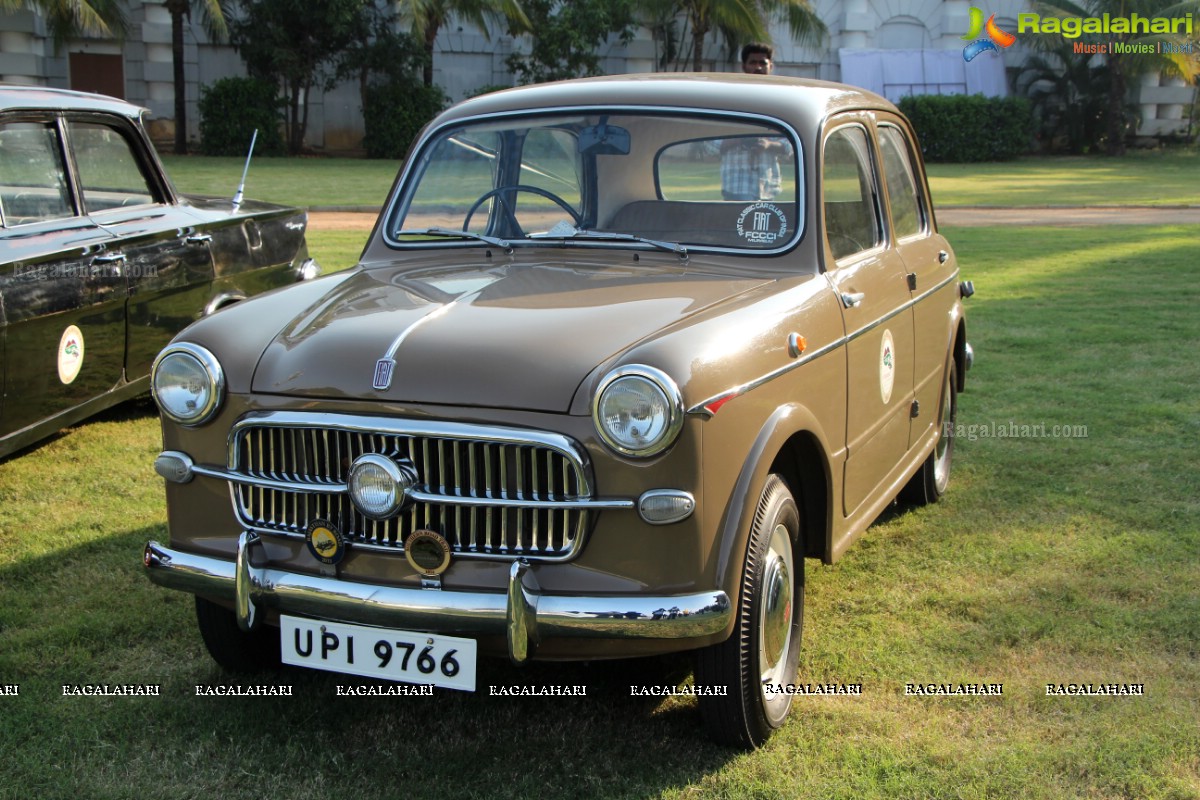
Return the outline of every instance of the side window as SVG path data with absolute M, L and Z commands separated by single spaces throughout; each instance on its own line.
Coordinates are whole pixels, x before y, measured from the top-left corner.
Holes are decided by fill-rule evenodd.
M 539 189 L 562 200 L 577 212 L 581 209 L 581 162 L 577 154 L 578 149 L 575 135 L 564 130 L 549 128 L 536 128 L 527 134 L 522 145 L 519 183 Z M 571 216 L 557 202 L 538 192 L 526 191 L 515 193 L 515 215 L 522 229 L 527 232 L 546 231 L 562 220 L 571 220 Z
M 882 242 L 875 183 L 873 175 L 866 131 L 858 126 L 848 126 L 837 129 L 825 141 L 822 177 L 826 233 L 835 260 L 875 247 Z
M 84 203 L 88 213 L 126 206 L 142 205 L 154 202 L 154 193 L 140 167 L 130 143 L 119 131 L 106 125 L 73 121 L 69 123 L 70 136 L 82 187 Z
M 919 234 L 925 227 L 922 214 L 922 205 L 911 162 L 910 152 L 903 133 L 894 126 L 886 125 L 879 128 L 879 141 L 890 203 L 894 231 L 897 239 Z
M 0 211 L 5 225 L 10 226 L 74 216 L 56 131 L 53 125 L 45 123 L 22 122 L 0 125 Z

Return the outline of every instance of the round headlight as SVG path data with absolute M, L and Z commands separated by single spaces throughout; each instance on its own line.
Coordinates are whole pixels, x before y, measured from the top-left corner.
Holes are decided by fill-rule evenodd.
M 388 457 L 377 454 L 366 454 L 359 457 L 351 467 L 348 480 L 348 493 L 355 507 L 368 518 L 383 519 L 394 515 L 404 504 L 408 491 L 415 482 L 415 476 Z
M 168 346 L 157 358 L 152 370 L 152 393 L 163 415 L 180 424 L 194 426 L 209 420 L 217 411 L 223 398 L 225 382 L 222 368 L 213 354 L 203 347 L 188 342 Z
M 598 432 L 603 441 L 619 453 L 632 456 L 649 456 L 659 453 L 671 445 L 681 429 L 683 420 L 682 398 L 676 384 L 664 373 L 650 366 L 623 367 L 611 373 L 601 382 L 593 404 L 593 418 Z

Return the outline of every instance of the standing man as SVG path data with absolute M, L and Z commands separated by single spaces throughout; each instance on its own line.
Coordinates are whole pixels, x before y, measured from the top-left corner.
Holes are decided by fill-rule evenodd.
M 773 137 L 740 137 L 726 140 L 721 145 L 721 167 L 722 195 L 725 200 L 750 201 L 775 199 L 780 190 L 782 176 L 780 158 L 791 156 L 791 149 L 785 140 Z M 769 75 L 773 69 L 773 46 L 760 42 L 751 42 L 741 48 L 741 66 L 744 73 L 756 75 Z

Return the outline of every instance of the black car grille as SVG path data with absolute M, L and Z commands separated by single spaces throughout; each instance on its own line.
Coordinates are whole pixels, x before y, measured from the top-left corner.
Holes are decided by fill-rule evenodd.
M 403 552 L 405 538 L 418 529 L 431 529 L 444 537 L 458 556 L 563 560 L 574 555 L 581 545 L 589 522 L 586 507 L 564 507 L 591 497 L 584 461 L 564 437 L 541 436 L 546 441 L 523 439 L 515 430 L 459 425 L 415 425 L 412 431 L 399 430 L 397 421 L 356 417 L 342 426 L 322 414 L 322 424 L 299 424 L 295 414 L 288 424 L 243 423 L 235 429 L 230 444 L 230 469 L 252 481 L 233 485 L 235 511 L 245 527 L 265 533 L 303 535 L 311 521 L 322 519 L 335 523 L 350 542 L 369 548 Z M 352 463 L 365 453 L 383 454 L 417 473 L 415 491 L 435 499 L 410 500 L 395 517 L 376 521 L 361 514 L 344 491 Z M 363 430 L 371 420 L 390 430 Z

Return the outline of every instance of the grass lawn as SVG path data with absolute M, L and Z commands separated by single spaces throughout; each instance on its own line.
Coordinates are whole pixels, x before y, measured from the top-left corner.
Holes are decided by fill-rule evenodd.
M 252 160 L 247 176 L 245 198 L 310 207 L 370 206 L 376 208 L 382 206 L 399 171 L 401 161 L 340 158 L 279 158 L 257 157 Z M 162 155 L 167 172 L 179 191 L 198 194 L 233 197 L 239 183 L 245 163 L 245 158 Z
M 1030 157 L 1007 163 L 928 165 L 931 188 L 937 205 L 1032 206 L 1153 205 L 1200 205 L 1200 148 L 1174 149 L 1158 151 L 1135 151 L 1121 160 L 1102 157 Z M 252 161 L 246 188 L 246 197 L 311 207 L 381 207 L 399 170 L 400 162 L 333 158 L 259 158 Z M 181 191 L 232 197 L 241 175 L 243 159 L 190 156 L 164 156 L 168 172 Z
M 1200 418 L 1200 361 L 1191 354 L 1200 340 L 1200 271 L 1194 230 L 1184 227 L 950 229 L 949 235 L 979 294 L 967 303 L 977 362 L 961 400 L 955 471 L 948 496 L 935 507 L 886 513 L 836 566 L 810 564 L 802 674 L 807 682 L 862 682 L 861 697 L 798 698 L 791 720 L 761 752 L 733 754 L 703 741 L 693 701 L 629 697 L 628 684 L 686 678 L 686 659 L 612 665 L 480 665 L 481 693 L 412 698 L 336 698 L 335 687 L 351 679 L 303 670 L 256 678 L 230 678 L 211 664 L 195 630 L 189 597 L 150 585 L 139 562 L 146 539 L 166 539 L 161 482 L 150 468 L 159 446 L 158 422 L 147 402 L 127 404 L 0 465 L 0 687 L 18 684 L 19 696 L 0 694 L 0 798 L 416 798 L 1145 798 L 1168 800 L 1200 797 Z M 905 683 L 1002 682 L 1003 697 L 910 697 Z M 196 683 L 291 684 L 294 697 L 216 698 L 194 696 Z M 63 684 L 158 683 L 159 698 L 63 697 Z M 1047 683 L 1144 683 L 1142 697 L 1048 697 Z M 488 697 L 487 684 L 587 684 L 588 697 Z
M 1132 151 L 1127 157 L 1116 159 L 1098 156 L 1029 157 L 1006 163 L 926 165 L 936 205 L 969 205 L 1007 207 L 1039 206 L 1170 205 L 1200 205 L 1200 185 L 1195 176 L 1200 174 L 1200 149 L 1194 148 L 1151 151 Z
M 369 231 L 352 231 L 340 230 L 314 231 L 310 230 L 307 234 L 307 239 L 310 255 L 320 263 L 325 273 L 336 272 L 356 264 L 369 235 Z

